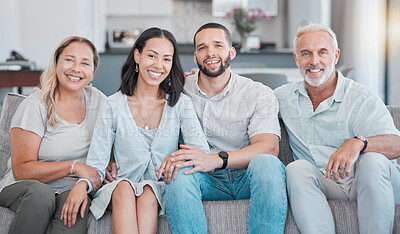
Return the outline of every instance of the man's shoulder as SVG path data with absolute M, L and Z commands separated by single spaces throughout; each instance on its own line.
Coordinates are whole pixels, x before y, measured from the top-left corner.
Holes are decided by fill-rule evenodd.
M 364 85 L 353 80 L 348 78 L 344 78 L 344 87 L 345 97 L 346 97 L 354 102 L 358 100 L 362 101 L 367 99 L 368 98 L 380 98 L 375 94 L 368 88 Z
M 193 92 L 194 90 L 195 85 L 193 84 L 197 81 L 196 77 L 197 73 L 193 75 L 191 75 L 185 78 L 185 82 L 184 87 L 185 93 L 188 93 L 186 94 Z
M 192 83 L 196 82 L 196 76 L 198 76 L 198 73 L 190 75 L 185 78 L 185 85 L 188 84 L 194 84 Z
M 274 92 L 275 96 L 279 99 L 285 99 L 293 95 L 294 91 L 297 90 L 300 84 L 300 82 L 295 82 L 297 83 L 291 83 L 283 85 L 275 89 Z

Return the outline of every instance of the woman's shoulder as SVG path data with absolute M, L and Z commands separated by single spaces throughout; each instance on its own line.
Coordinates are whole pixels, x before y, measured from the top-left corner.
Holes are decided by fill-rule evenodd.
M 106 95 L 103 94 L 100 90 L 95 87 L 90 86 L 86 86 L 84 89 L 84 92 L 85 90 L 87 96 L 92 98 L 101 99 L 99 100 L 104 100 L 106 99 Z
M 189 103 L 191 103 L 191 101 L 190 97 L 183 93 L 181 93 L 178 101 L 175 106 L 179 107 L 180 106 L 185 106 Z
M 36 108 L 40 108 L 40 109 L 44 108 L 45 110 L 45 107 L 41 101 L 41 90 L 37 88 L 38 89 L 34 89 L 32 93 L 29 95 L 21 102 L 20 106 L 25 106 L 27 105 Z

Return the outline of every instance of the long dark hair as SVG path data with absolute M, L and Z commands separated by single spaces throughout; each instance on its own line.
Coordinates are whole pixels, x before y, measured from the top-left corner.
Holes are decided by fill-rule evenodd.
M 119 89 L 123 94 L 130 96 L 134 95 L 134 93 L 138 78 L 138 72 L 135 71 L 136 65 L 134 57 L 134 52 L 136 48 L 141 54 L 144 47 L 149 39 L 156 38 L 165 38 L 169 40 L 172 44 L 174 48 L 173 61 L 172 67 L 169 74 L 165 80 L 160 83 L 160 88 L 167 94 L 166 98 L 169 106 L 174 106 L 178 102 L 180 95 L 183 91 L 184 83 L 185 81 L 184 74 L 178 54 L 178 50 L 176 41 L 173 35 L 169 31 L 159 28 L 153 27 L 146 30 L 139 36 L 130 52 L 126 61 L 122 68 L 121 79 L 121 85 Z

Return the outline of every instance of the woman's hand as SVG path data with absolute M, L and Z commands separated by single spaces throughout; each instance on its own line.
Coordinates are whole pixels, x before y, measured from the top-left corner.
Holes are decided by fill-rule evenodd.
M 75 175 L 81 178 L 85 178 L 89 180 L 92 184 L 93 188 L 94 193 L 95 192 L 100 188 L 101 184 L 101 177 L 99 172 L 90 166 L 82 163 L 77 162 L 75 165 L 73 172 Z
M 117 174 L 117 165 L 113 157 L 111 157 L 110 161 L 106 169 L 105 174 L 105 178 L 103 182 L 103 184 L 107 184 L 112 182 L 116 180 Z
M 86 194 L 87 188 L 88 186 L 86 181 L 81 181 L 75 185 L 70 192 L 63 206 L 61 213 L 61 220 L 64 220 L 64 225 L 70 227 L 75 225 L 77 217 L 77 214 L 80 207 L 81 211 L 80 214 L 83 219 L 88 202 L 87 193 Z
M 158 179 L 160 180 L 162 176 L 163 171 L 164 171 L 164 175 L 165 181 L 168 185 L 171 181 L 171 177 L 174 181 L 180 169 L 181 168 L 179 168 L 175 166 L 179 163 L 183 163 L 181 161 L 173 162 L 171 160 L 172 156 L 171 155 L 167 157 L 166 157 L 162 163 L 161 162 L 160 168 L 156 169 L 156 170 L 158 173 Z M 173 179 L 172 177 L 173 174 Z

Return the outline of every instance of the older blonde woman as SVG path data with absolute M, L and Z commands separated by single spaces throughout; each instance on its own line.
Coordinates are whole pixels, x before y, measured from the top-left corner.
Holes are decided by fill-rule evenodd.
M 87 233 L 87 206 L 88 200 L 82 205 L 80 215 L 72 229 L 61 220 L 61 209 L 71 189 L 80 177 L 88 178 L 96 188 L 100 187 L 100 177 L 97 171 L 85 164 L 91 138 L 99 107 L 105 96 L 98 89 L 87 86 L 92 80 L 99 62 L 99 56 L 95 47 L 89 40 L 79 37 L 68 37 L 55 50 L 50 66 L 43 73 L 41 77 L 41 89 L 36 91 L 25 99 L 19 106 L 11 123 L 11 155 L 6 175 L 0 182 L 0 206 L 7 207 L 16 212 L 8 233 L 45 233 L 49 223 L 52 222 L 52 233 Z

